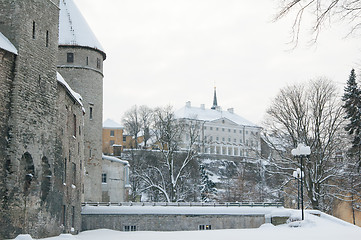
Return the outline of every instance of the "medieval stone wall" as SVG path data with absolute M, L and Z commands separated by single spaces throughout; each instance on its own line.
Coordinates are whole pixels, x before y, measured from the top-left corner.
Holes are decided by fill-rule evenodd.
M 85 165 L 85 175 L 84 179 L 85 189 L 84 200 L 92 202 L 101 201 L 102 194 L 101 185 L 101 176 L 102 172 L 101 168 L 102 154 L 102 119 L 103 97 L 103 76 L 102 72 L 104 55 L 100 52 L 91 48 L 64 46 L 59 46 L 58 71 L 75 91 L 79 93 L 82 97 L 85 110 L 84 123 L 85 124 L 84 133 L 85 145 L 84 149 Z M 73 62 L 68 62 L 67 53 L 73 53 Z
M 84 162 L 83 116 L 82 106 L 74 100 L 62 85 L 58 84 L 58 131 L 57 136 L 61 151 L 62 157 L 60 165 L 63 170 L 61 178 L 57 179 L 64 195 L 62 202 L 61 217 L 61 225 L 64 233 L 79 233 L 81 226 L 81 202 L 84 198 L 83 194 L 84 188 L 83 182 Z
M 6 148 L 6 160 L 2 159 L 1 165 L 6 167 L 0 174 L 3 181 L 2 196 L 0 237 L 11 238 L 20 233 L 26 232 L 36 237 L 56 235 L 61 232 L 60 219 L 62 193 L 60 187 L 56 182 L 62 171 L 57 161 L 61 158 L 56 148 L 56 124 L 57 119 L 56 96 L 57 92 L 56 71 L 58 32 L 58 5 L 48 0 L 1 0 L 0 5 L 0 30 L 14 45 L 18 51 L 13 72 L 12 83 L 10 91 L 8 129 L 8 144 Z

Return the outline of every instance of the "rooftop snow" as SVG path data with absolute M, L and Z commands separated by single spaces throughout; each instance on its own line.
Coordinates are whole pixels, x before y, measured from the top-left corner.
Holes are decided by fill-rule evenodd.
M 129 165 L 129 162 L 124 160 L 122 160 L 116 157 L 104 155 L 103 153 L 102 158 L 102 159 L 110 161 L 115 162 L 121 163 L 125 165 Z
M 7 51 L 15 54 L 16 56 L 18 53 L 18 52 L 14 45 L 0 32 L 0 48 L 1 48 Z
M 249 121 L 234 113 L 227 111 L 216 110 L 199 108 L 197 107 L 185 106 L 175 112 L 175 116 L 178 118 L 199 119 L 197 120 L 208 121 L 213 121 L 219 119 L 226 118 L 239 125 L 245 126 L 258 127 L 258 126 Z
M 60 0 L 59 27 L 59 45 L 66 45 L 88 47 L 93 48 L 98 50 L 104 53 L 104 59 L 105 55 L 103 47 L 102 47 L 79 10 L 72 0 Z
M 62 84 L 67 90 L 74 99 L 82 106 L 83 106 L 82 102 L 82 98 L 81 95 L 74 91 L 72 89 L 60 74 L 57 71 L 57 78 L 58 82 Z
M 110 129 L 124 129 L 124 127 L 118 123 L 110 119 L 107 119 L 107 120 L 103 122 L 103 128 Z

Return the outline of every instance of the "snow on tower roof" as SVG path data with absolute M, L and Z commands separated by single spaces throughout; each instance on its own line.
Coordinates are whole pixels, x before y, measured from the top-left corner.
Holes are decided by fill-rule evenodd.
M 7 51 L 15 54 L 16 56 L 18 53 L 18 52 L 14 45 L 0 32 L 0 48 L 1 48 Z
M 73 90 L 72 89 L 60 74 L 57 71 L 57 81 L 64 86 L 72 97 L 82 106 L 83 106 L 82 99 L 81 95 L 76 92 Z M 84 108 L 83 111 L 85 112 Z
M 104 50 L 92 31 L 86 21 L 77 7 L 73 1 L 74 0 L 60 0 L 59 27 L 59 45 L 65 45 L 76 46 L 89 47 L 101 51 L 105 59 L 106 55 Z
M 245 126 L 256 127 L 260 127 L 255 124 L 234 113 L 227 111 L 208 109 L 195 107 L 191 107 L 189 103 L 186 106 L 180 109 L 175 112 L 175 116 L 178 118 L 197 119 L 197 120 L 208 121 L 213 121 L 219 119 L 225 118 L 239 125 Z
M 103 128 L 110 129 L 123 129 L 124 127 L 118 123 L 110 119 L 107 119 L 107 120 L 103 122 Z

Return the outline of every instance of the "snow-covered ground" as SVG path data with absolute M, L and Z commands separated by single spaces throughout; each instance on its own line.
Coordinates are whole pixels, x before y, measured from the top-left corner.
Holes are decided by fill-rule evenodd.
M 296 221 L 291 223 L 278 226 L 274 226 L 268 223 L 263 225 L 259 228 L 255 229 L 220 230 L 198 231 L 170 232 L 122 232 L 104 229 L 82 232 L 78 235 L 74 236 L 67 234 L 45 239 L 43 240 L 131 240 L 200 240 L 204 239 L 209 240 L 218 240 L 222 239 L 233 240 L 245 239 L 256 240 L 355 240 L 361 238 L 361 228 L 357 227 L 328 215 L 323 214 L 319 217 L 306 213 L 304 222 Z M 16 240 L 31 240 L 32 238 L 27 235 L 17 236 Z

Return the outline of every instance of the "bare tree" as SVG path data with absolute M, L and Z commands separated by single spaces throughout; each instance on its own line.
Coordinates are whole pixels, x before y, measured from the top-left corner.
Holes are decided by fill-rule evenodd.
M 304 22 L 304 15 L 309 14 L 313 17 L 312 30 L 314 39 L 312 40 L 316 41 L 319 34 L 324 24 L 334 21 L 345 21 L 349 22 L 350 30 L 350 34 L 360 29 L 361 23 L 360 19 L 361 17 L 361 0 L 279 0 L 280 4 L 280 10 L 276 16 L 275 20 L 279 20 L 294 11 L 295 13 L 294 19 L 292 27 L 293 37 L 293 43 L 297 44 L 302 23 Z
M 141 124 L 141 128 L 143 132 L 144 144 L 144 148 L 147 148 L 147 142 L 151 137 L 151 133 L 150 129 L 151 127 L 153 114 L 153 110 L 150 108 L 144 105 L 143 105 L 139 107 L 139 115 Z
M 134 137 L 134 141 L 135 141 L 134 146 L 137 150 L 138 146 L 138 135 L 141 130 L 141 125 L 138 108 L 135 104 L 131 109 L 126 112 L 125 113 L 122 119 L 122 122 L 127 132 Z
M 287 87 L 281 90 L 280 93 L 273 102 L 271 107 L 267 111 L 267 118 L 266 125 L 269 133 L 273 140 L 268 142 L 275 142 L 282 143 L 282 149 L 274 145 L 274 149 L 279 155 L 271 160 L 277 165 L 278 173 L 290 176 L 295 168 L 299 167 L 299 163 L 290 156 L 291 149 L 296 147 L 298 143 L 304 143 L 311 147 L 311 156 L 305 161 L 305 185 L 308 198 L 313 208 L 316 209 L 327 210 L 327 204 L 324 202 L 333 197 L 331 188 L 336 187 L 334 181 L 341 176 L 344 163 L 335 161 L 335 156 L 337 152 L 343 150 L 344 139 L 343 124 L 343 112 L 341 104 L 341 100 L 336 90 L 336 86 L 329 81 L 321 78 L 310 82 L 307 86 L 297 85 Z
M 152 188 L 158 189 L 160 193 L 162 193 L 167 201 L 175 202 L 179 199 L 181 195 L 178 191 L 181 187 L 180 183 L 185 180 L 184 176 L 190 163 L 197 155 L 196 143 L 199 135 L 199 127 L 196 122 L 185 122 L 175 119 L 174 113 L 170 107 L 159 108 L 154 111 L 154 123 L 153 128 L 156 140 L 160 150 L 161 156 L 161 161 L 162 165 L 159 167 L 153 166 L 149 168 L 149 172 L 140 174 L 145 184 L 145 190 Z M 188 135 L 189 139 L 186 146 L 180 149 L 180 144 L 185 133 Z

